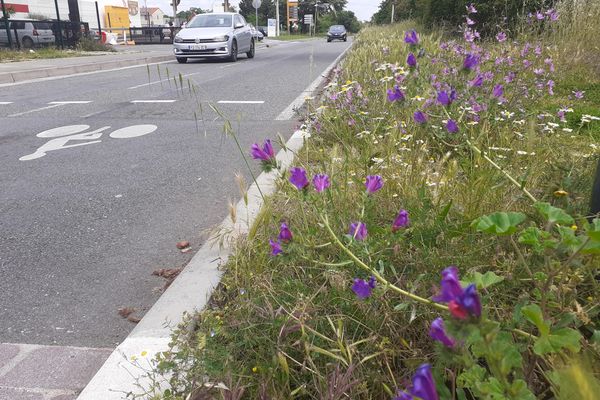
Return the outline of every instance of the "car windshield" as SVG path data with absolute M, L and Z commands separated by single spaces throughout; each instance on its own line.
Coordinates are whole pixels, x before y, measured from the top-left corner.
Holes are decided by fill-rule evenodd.
M 186 28 L 213 27 L 228 27 L 232 26 L 232 16 L 228 15 L 202 14 L 195 17 L 191 22 L 186 25 Z
M 335 25 L 330 27 L 330 31 L 341 31 L 345 30 L 344 26 L 339 25 Z
M 50 24 L 49 23 L 41 22 L 35 22 L 33 24 L 36 29 L 43 30 L 51 30 Z

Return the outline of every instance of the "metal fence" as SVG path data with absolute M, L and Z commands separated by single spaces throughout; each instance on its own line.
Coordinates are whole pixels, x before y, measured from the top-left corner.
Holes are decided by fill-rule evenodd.
M 0 47 L 11 47 L 17 49 L 35 48 L 45 46 L 70 47 L 75 47 L 81 38 L 90 36 L 90 32 L 88 23 L 82 22 L 60 21 L 54 20 L 34 20 L 0 19 Z
M 103 30 L 116 36 L 118 42 L 132 41 L 138 44 L 171 44 L 174 37 L 180 29 L 178 28 L 166 26 L 154 26 L 150 27 L 141 27 L 119 28 L 107 28 Z

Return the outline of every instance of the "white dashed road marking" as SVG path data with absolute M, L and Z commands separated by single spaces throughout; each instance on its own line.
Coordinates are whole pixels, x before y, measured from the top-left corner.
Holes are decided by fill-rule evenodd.
M 35 112 L 53 108 L 58 107 L 63 105 L 65 104 L 52 104 L 52 105 L 40 108 L 34 109 L 19 113 L 9 115 L 8 117 L 14 117 L 23 115 Z
M 52 102 L 47 103 L 49 104 L 87 104 L 93 102 L 91 101 L 54 101 Z
M 0 102 L 0 105 L 6 105 L 11 104 L 14 102 Z

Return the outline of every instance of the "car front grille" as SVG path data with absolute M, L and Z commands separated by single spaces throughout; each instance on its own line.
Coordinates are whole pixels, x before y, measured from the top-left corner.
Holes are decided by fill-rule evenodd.
M 198 42 L 196 42 L 196 39 L 183 39 L 183 43 L 211 43 L 215 42 L 215 40 L 213 39 L 199 39 Z

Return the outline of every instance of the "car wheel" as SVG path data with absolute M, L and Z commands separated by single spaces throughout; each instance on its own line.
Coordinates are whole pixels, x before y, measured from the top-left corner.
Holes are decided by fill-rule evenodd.
M 24 48 L 32 48 L 34 47 L 34 43 L 32 39 L 28 37 L 24 37 L 22 41 L 22 44 Z
M 183 57 L 176 57 L 178 63 L 185 63 L 187 62 L 187 58 Z
M 233 39 L 230 52 L 229 59 L 231 62 L 235 62 L 237 61 L 238 51 L 237 42 L 234 40 Z
M 328 43 L 331 42 L 331 39 L 328 38 L 327 41 Z
M 255 44 L 254 40 L 251 40 L 250 50 L 246 53 L 247 57 L 250 59 L 254 58 L 255 54 Z
M 346 42 L 347 40 L 347 38 L 344 38 L 343 41 Z

